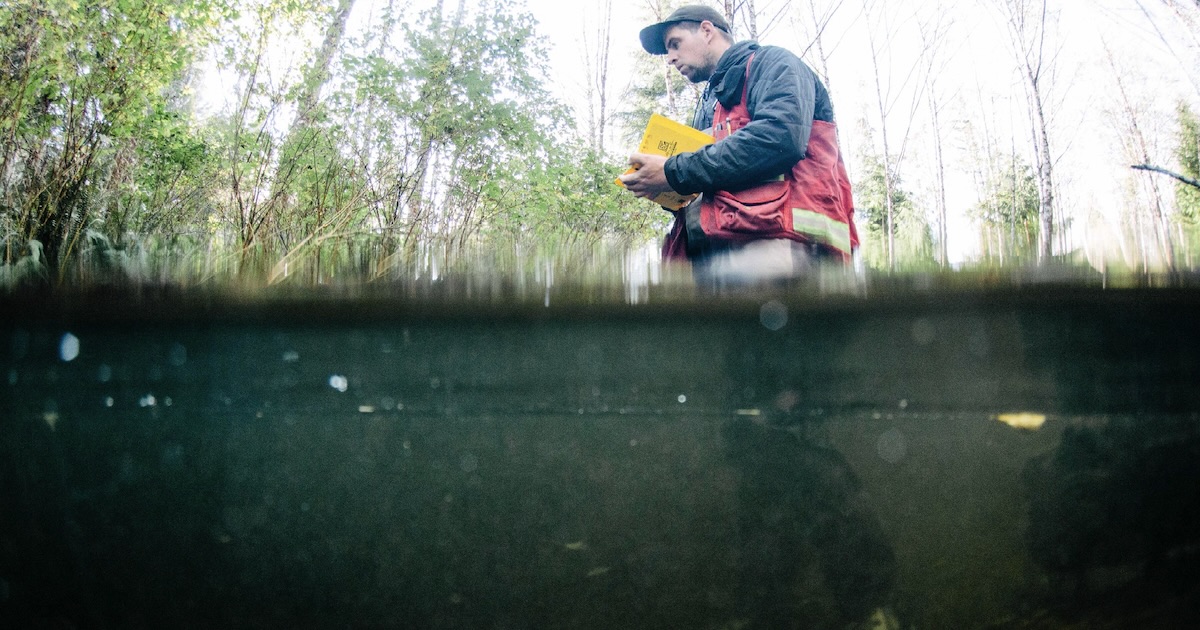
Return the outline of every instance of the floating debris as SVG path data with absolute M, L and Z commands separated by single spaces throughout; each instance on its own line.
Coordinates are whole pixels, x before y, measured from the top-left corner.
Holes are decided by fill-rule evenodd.
M 997 420 L 1009 426 L 1017 429 L 1035 431 L 1042 427 L 1046 421 L 1046 415 L 1026 412 L 1017 413 L 999 414 Z

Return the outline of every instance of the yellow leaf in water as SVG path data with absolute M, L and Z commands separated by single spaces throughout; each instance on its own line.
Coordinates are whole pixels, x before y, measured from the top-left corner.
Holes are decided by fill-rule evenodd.
M 1047 417 L 1043 414 L 1023 412 L 1015 413 L 1001 414 L 997 416 L 997 420 L 1014 428 L 1034 431 L 1040 429 L 1044 424 Z
M 43 414 L 43 420 L 49 427 L 52 431 L 56 430 L 56 426 L 58 422 L 59 416 L 56 412 L 48 411 Z

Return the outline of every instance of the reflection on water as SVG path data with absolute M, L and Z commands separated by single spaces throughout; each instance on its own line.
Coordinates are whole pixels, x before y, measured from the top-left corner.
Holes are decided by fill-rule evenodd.
M 916 299 L 828 302 L 782 291 L 633 308 L 617 305 L 502 308 L 374 299 L 189 302 L 185 300 L 2 304 L 0 367 L 6 375 L 0 420 L 0 627 L 845 628 L 1189 627 L 1197 620 L 1200 541 L 1200 342 L 1191 333 L 1195 299 L 1189 293 L 1033 292 L 926 294 Z

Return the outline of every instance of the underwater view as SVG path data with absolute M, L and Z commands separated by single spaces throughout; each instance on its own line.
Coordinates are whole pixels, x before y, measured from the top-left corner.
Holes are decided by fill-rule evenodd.
M 0 446 L 0 612 L 8 628 L 1179 628 L 1195 624 L 1200 610 L 1200 342 L 1194 323 L 1199 294 L 1192 287 L 1108 289 L 1049 283 L 986 289 L 877 287 L 823 295 L 797 287 L 643 297 L 644 303 L 567 293 L 500 300 L 296 293 L 259 297 L 119 289 L 60 295 L 14 293 L 0 300 L 0 366 L 5 376 Z

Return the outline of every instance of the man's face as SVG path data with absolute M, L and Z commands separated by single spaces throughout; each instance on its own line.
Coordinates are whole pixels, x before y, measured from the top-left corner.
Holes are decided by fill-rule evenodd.
M 684 25 L 673 25 L 664 34 L 664 44 L 668 63 L 675 67 L 680 73 L 694 83 L 706 81 L 710 78 L 715 67 L 715 60 L 710 49 L 713 27 L 705 28 L 708 23 L 702 23 L 699 28 L 693 30 Z

